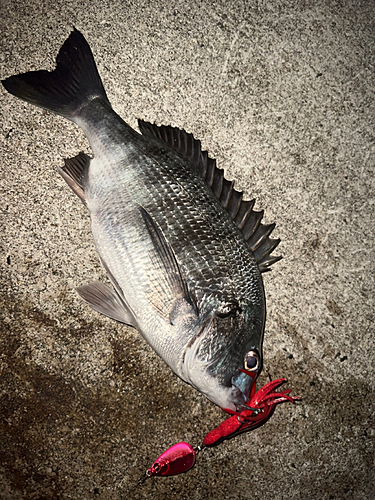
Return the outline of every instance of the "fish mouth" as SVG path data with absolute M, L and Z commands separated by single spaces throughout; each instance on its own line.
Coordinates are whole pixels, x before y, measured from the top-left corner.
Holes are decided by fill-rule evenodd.
M 250 409 L 247 403 L 249 401 L 251 392 L 255 385 L 258 373 L 250 374 L 252 373 L 247 374 L 242 372 L 238 375 L 232 377 L 231 382 L 232 385 L 228 399 L 232 411 L 235 407 L 235 411 L 239 412 Z
M 232 385 L 228 399 L 228 401 L 230 405 L 230 409 L 234 409 L 232 408 L 235 407 L 235 411 L 238 412 L 242 411 L 246 406 L 246 402 L 248 399 L 245 394 L 245 393 L 241 391 L 242 390 L 237 387 L 238 386 Z

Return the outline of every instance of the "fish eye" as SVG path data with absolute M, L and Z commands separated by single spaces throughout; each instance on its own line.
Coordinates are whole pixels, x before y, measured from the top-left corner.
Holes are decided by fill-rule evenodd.
M 246 370 L 251 371 L 257 371 L 259 367 L 259 356 L 257 352 L 255 351 L 250 351 L 245 355 L 244 362 L 244 366 Z
M 233 317 L 242 312 L 242 310 L 238 303 L 231 303 L 227 304 L 224 304 L 220 309 L 215 312 L 216 316 L 217 316 L 222 319 L 229 318 L 227 317 L 233 316 Z

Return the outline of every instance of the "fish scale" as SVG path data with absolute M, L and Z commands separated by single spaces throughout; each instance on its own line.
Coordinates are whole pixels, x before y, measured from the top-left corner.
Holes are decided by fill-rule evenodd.
M 242 274 L 238 274 L 238 265 L 232 257 L 234 248 L 238 245 L 237 228 L 232 222 L 227 214 L 201 180 L 193 174 L 190 166 L 185 164 L 171 152 L 157 151 L 155 147 L 147 148 L 148 144 L 140 143 L 146 158 L 138 159 L 135 167 L 131 163 L 125 166 L 120 162 L 105 167 L 107 173 L 102 177 L 104 166 L 98 165 L 99 179 L 93 180 L 94 172 L 90 177 L 90 186 L 85 189 L 89 205 L 91 196 L 101 199 L 100 211 L 115 214 L 117 207 L 113 205 L 113 198 L 105 193 L 105 187 L 109 178 L 109 191 L 115 186 L 116 202 L 123 213 L 125 203 L 144 206 L 159 224 L 187 274 L 187 279 L 201 287 L 202 292 L 223 293 L 223 298 L 218 297 L 219 303 L 225 301 L 226 296 L 239 296 L 236 289 L 230 290 L 230 284 L 233 289 L 235 283 L 245 294 L 243 298 L 250 298 L 251 290 L 246 284 L 254 285 L 254 275 L 260 275 L 252 257 L 246 248 L 241 260 L 248 256 L 248 261 L 243 264 Z M 98 138 L 91 132 L 101 126 L 101 135 L 107 138 L 111 132 L 110 143 L 128 148 L 131 140 L 135 148 L 143 137 L 132 133 L 124 145 L 123 134 L 119 137 L 111 131 L 103 130 L 103 124 L 97 123 L 95 108 L 90 115 L 86 112 L 86 130 L 91 144 Z M 165 199 L 170 206 L 176 207 L 172 214 L 164 209 Z M 150 155 L 159 154 L 160 161 L 156 163 L 150 160 Z M 100 155 L 109 156 L 103 144 L 100 149 Z M 116 187 L 126 184 L 126 189 L 122 194 Z M 95 193 L 96 186 L 100 187 L 100 194 Z M 122 204 L 118 199 L 123 196 Z
M 160 151 L 149 151 L 153 156 L 156 152 L 160 156 L 165 155 L 165 162 L 169 165 L 164 169 L 161 161 L 159 164 L 151 163 L 146 171 L 146 162 L 142 163 L 143 169 L 140 168 L 141 161 L 138 157 L 135 175 L 130 177 L 130 179 L 137 179 L 136 186 L 131 186 L 131 180 L 126 181 L 129 192 L 134 193 L 141 189 L 143 196 L 133 197 L 132 202 L 146 205 L 164 215 L 169 229 L 169 236 L 179 241 L 181 237 L 185 238 L 186 248 L 192 249 L 193 254 L 193 264 L 187 267 L 189 271 L 195 267 L 199 268 L 201 272 L 206 271 L 203 278 L 212 282 L 212 258 L 219 268 L 226 264 L 226 268 L 223 277 L 228 277 L 228 265 L 233 246 L 227 254 L 227 259 L 223 251 L 223 243 L 237 229 L 230 220 L 229 235 L 224 224 L 223 217 L 229 217 L 200 179 L 190 173 L 189 166 L 184 165 L 180 158 L 177 163 L 176 158 L 170 158 L 170 153 Z M 160 211 L 165 200 L 179 207 L 184 220 L 190 219 L 190 223 L 182 226 L 182 218 L 178 219 L 176 227 L 172 227 L 172 219 L 165 210 Z M 117 186 L 123 183 L 122 173 L 123 167 L 117 164 L 113 166 L 111 171 L 107 172 L 107 177 L 111 179 L 111 183 Z M 86 118 L 87 133 L 91 143 L 95 142 L 96 138 L 92 132 L 95 117 L 90 119 Z M 101 134 L 105 135 L 112 144 L 116 143 L 120 145 L 124 144 L 123 138 L 118 139 L 112 130 L 104 133 L 102 129 Z M 203 262 L 195 266 L 199 245 L 202 246 L 202 252 Z M 258 270 L 252 258 L 250 264 L 247 268 L 256 273 Z M 211 226 L 206 231 L 202 230 L 202 225 L 208 220 Z M 128 139 L 133 139 L 136 146 L 141 138 L 132 136 Z M 203 217 L 196 207 L 204 207 L 205 213 Z M 170 187 L 174 185 L 177 186 L 177 193 Z M 216 205 L 216 210 L 211 210 L 211 205 Z M 204 245 L 203 237 L 210 245 Z M 207 258 L 210 263 L 204 266 Z M 184 202 L 183 192 L 187 195 Z M 214 227 L 215 218 L 219 219 Z M 125 167 L 130 170 L 132 165 Z M 194 236 L 199 237 L 191 241 Z M 216 245 L 212 244 L 216 239 Z M 217 269 L 214 273 L 217 277 Z M 91 123 L 91 128 L 87 125 Z

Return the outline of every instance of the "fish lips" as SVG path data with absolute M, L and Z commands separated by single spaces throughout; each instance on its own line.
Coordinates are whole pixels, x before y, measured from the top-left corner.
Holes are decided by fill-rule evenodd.
M 256 383 L 257 377 L 259 376 L 261 369 L 261 365 L 258 370 L 251 372 L 246 370 L 242 371 L 237 375 L 232 377 L 231 381 L 232 383 L 231 393 L 229 397 L 229 401 L 231 402 L 231 410 L 233 410 L 233 405 L 237 412 L 248 409 L 247 403 L 251 396 L 252 390 Z
M 231 414 L 233 411 L 238 412 L 239 412 L 246 408 L 246 402 L 249 398 L 247 397 L 246 393 L 242 392 L 239 388 L 234 385 L 233 384 L 228 397 L 228 403 L 229 403 L 228 407 L 222 408 L 225 412 L 226 411 L 230 410 Z M 250 391 L 245 391 L 249 392 L 250 395 Z
M 206 367 L 208 373 L 215 378 L 222 390 L 226 390 L 227 394 L 227 404 L 224 406 L 220 405 L 224 410 L 229 409 L 229 410 L 239 412 L 243 410 L 248 409 L 247 404 L 255 388 L 256 381 L 262 369 L 262 359 L 261 354 L 257 348 L 252 345 L 246 353 L 255 353 L 258 360 L 257 366 L 252 370 L 244 369 L 242 357 L 236 361 L 230 358 L 230 356 L 224 358 L 212 360 L 212 363 Z M 228 365 L 232 365 L 232 370 L 228 369 Z

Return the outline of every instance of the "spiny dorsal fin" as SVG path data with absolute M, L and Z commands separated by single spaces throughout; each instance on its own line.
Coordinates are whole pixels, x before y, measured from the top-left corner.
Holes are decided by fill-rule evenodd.
M 74 191 L 84 204 L 87 208 L 87 203 L 85 198 L 83 182 L 84 177 L 89 167 L 90 162 L 90 158 L 84 153 L 80 152 L 77 156 L 69 159 L 65 159 L 65 164 L 62 168 L 58 167 L 57 170 L 71 188 Z
M 202 177 L 242 232 L 252 251 L 261 272 L 267 272 L 273 263 L 281 259 L 281 256 L 269 256 L 281 240 L 268 238 L 276 224 L 264 225 L 260 223 L 263 216 L 263 211 L 258 212 L 253 210 L 255 200 L 247 201 L 242 200 L 243 193 L 234 189 L 234 181 L 228 181 L 224 176 L 224 171 L 216 166 L 216 161 L 208 157 L 208 153 L 201 150 L 201 142 L 183 130 L 168 126 L 159 126 L 138 119 L 139 129 L 143 135 L 154 138 L 167 145 L 176 151 L 182 156 L 190 161 L 196 169 L 198 174 Z

